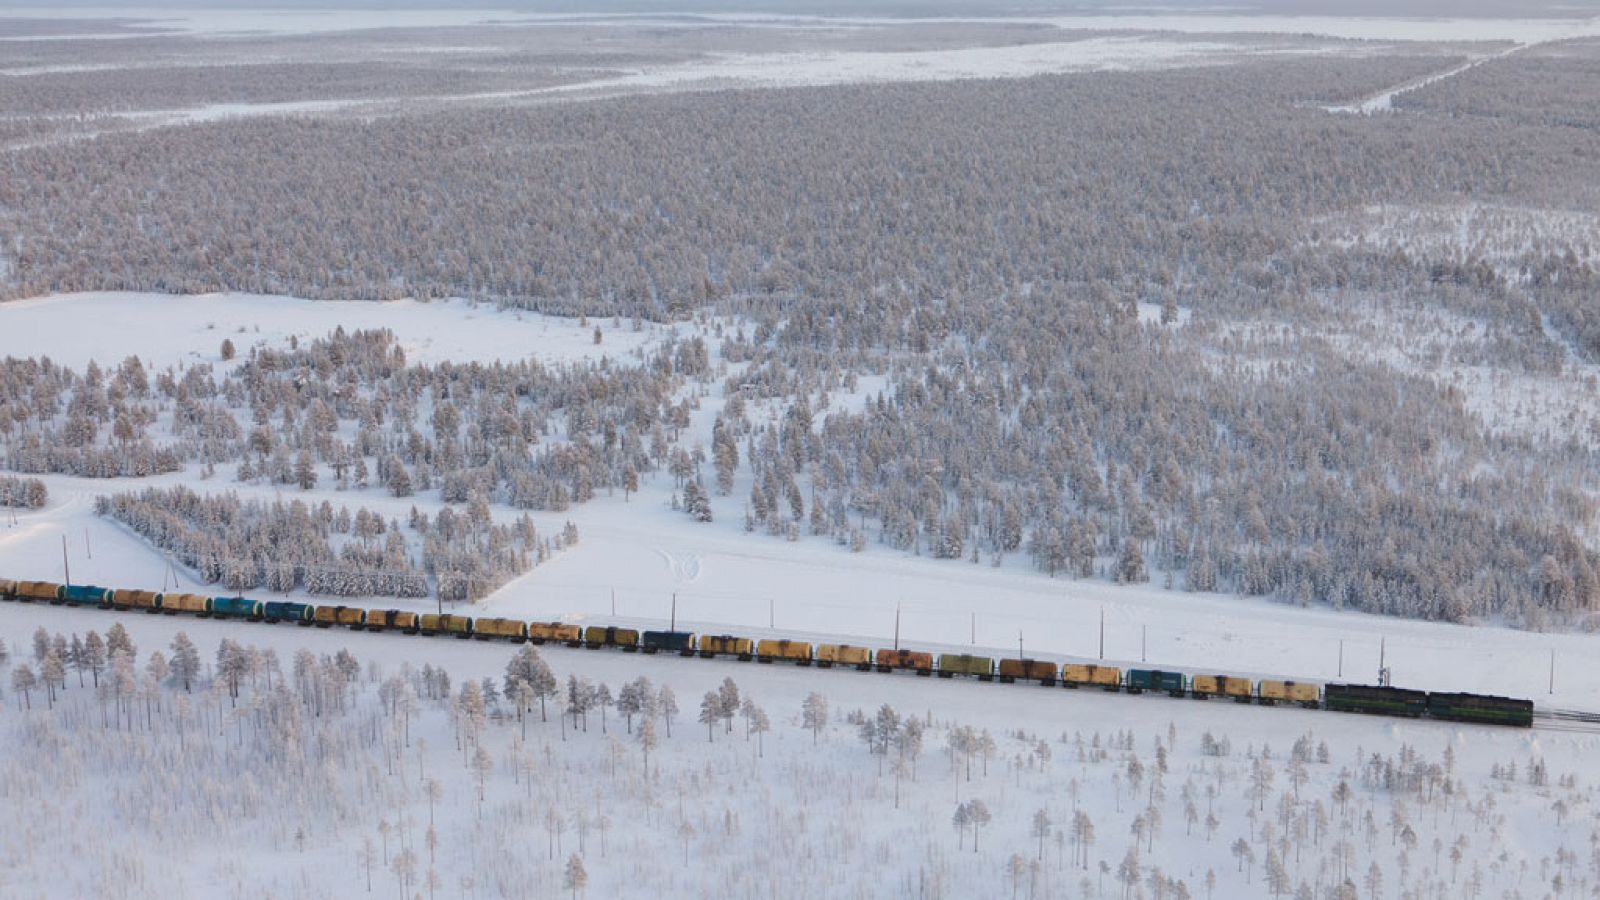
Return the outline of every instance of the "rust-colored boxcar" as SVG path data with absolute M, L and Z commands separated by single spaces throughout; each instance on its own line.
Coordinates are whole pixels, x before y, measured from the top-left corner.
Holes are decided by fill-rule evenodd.
M 115 592 L 114 605 L 116 609 L 142 609 L 152 613 L 159 612 L 164 598 L 163 594 L 155 592 L 136 590 L 119 590 Z
M 1025 659 L 1002 659 L 999 664 L 999 675 L 1002 683 L 1012 683 L 1019 680 L 1028 681 L 1036 681 L 1042 685 L 1053 686 L 1059 677 L 1059 668 L 1055 663 L 1041 660 Z
M 204 614 L 207 610 L 207 597 L 190 593 L 164 594 L 161 610 L 169 615 L 181 612 L 196 614 Z
M 58 602 L 64 591 L 64 586 L 57 583 L 38 581 L 20 581 L 15 584 L 14 591 L 16 599 L 25 602 Z
M 876 655 L 876 666 L 879 672 L 887 673 L 895 669 L 910 669 L 915 671 L 917 675 L 926 677 L 932 675 L 934 663 L 932 653 L 902 649 L 879 649 Z
M 1301 683 L 1290 681 L 1264 680 L 1259 683 L 1259 701 L 1265 705 L 1272 705 L 1279 702 L 1296 703 L 1309 708 L 1317 708 L 1319 704 L 1319 686 L 1314 683 Z

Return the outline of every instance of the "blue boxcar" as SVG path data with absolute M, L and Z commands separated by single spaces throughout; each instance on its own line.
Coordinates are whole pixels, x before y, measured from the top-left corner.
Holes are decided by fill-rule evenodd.
M 208 612 L 217 616 L 259 618 L 263 616 L 265 604 L 259 601 L 255 601 L 242 597 L 212 597 L 208 604 Z
M 642 635 L 641 645 L 648 654 L 661 650 L 683 654 L 689 654 L 695 652 L 696 646 L 695 635 L 690 632 L 664 631 L 645 631 Z
M 1154 691 L 1165 691 L 1174 696 L 1181 696 L 1185 687 L 1184 674 L 1157 670 L 1132 669 L 1127 672 L 1127 686 L 1130 692 L 1137 693 L 1147 690 Z
M 60 598 L 65 602 L 80 605 L 88 605 L 111 606 L 115 591 L 99 587 L 83 585 L 69 585 L 64 588 Z
M 308 604 L 278 601 L 266 601 L 263 605 L 263 616 L 269 621 L 289 621 L 296 622 L 307 621 L 311 619 L 314 607 Z

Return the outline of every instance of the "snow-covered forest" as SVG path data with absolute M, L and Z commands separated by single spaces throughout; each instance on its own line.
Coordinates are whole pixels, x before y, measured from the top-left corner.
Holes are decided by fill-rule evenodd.
M 576 361 L 465 358 L 419 363 L 384 329 L 312 333 L 285 346 L 230 333 L 174 368 L 141 359 L 138 343 L 86 365 L 54 365 L 47 346 L 12 353 L 0 374 L 0 459 L 15 473 L 127 478 L 199 474 L 211 494 L 231 483 L 302 491 L 314 511 L 328 488 L 417 497 L 416 522 L 552 511 L 661 484 L 697 520 L 738 520 L 755 533 L 995 567 L 1020 558 L 1046 576 L 1168 586 L 1451 621 L 1592 625 L 1600 590 L 1594 532 L 1600 365 L 1591 228 L 1597 179 L 1579 109 L 1598 45 L 1591 39 L 1500 44 L 1272 36 L 1147 69 L 745 90 L 599 90 L 639 66 L 701 65 L 727 43 L 845 54 L 867 38 L 754 25 L 692 29 L 657 45 L 618 25 L 612 55 L 581 52 L 592 25 L 540 23 L 494 35 L 464 29 L 486 52 L 420 58 L 362 34 L 244 40 L 230 58 L 252 61 L 248 78 L 209 47 L 177 35 L 142 39 L 164 62 L 126 70 L 129 43 L 20 42 L 18 69 L 0 82 L 22 122 L 106 119 L 101 139 L 21 140 L 0 157 L 0 292 L 15 298 L 81 290 L 249 291 L 357 301 L 453 297 L 574 317 L 593 330 L 594 354 Z M 1044 25 L 884 26 L 878 40 L 920 54 L 956 45 L 1048 47 Z M 511 558 L 468 572 L 450 596 L 480 597 L 527 567 Z M 1332 115 L 1324 108 L 1412 83 L 1385 116 Z M 317 41 L 344 42 L 361 62 L 335 66 L 314 60 Z M 607 341 L 665 326 L 667 336 L 613 351 Z M 546 103 L 552 79 L 575 89 L 582 102 Z M 229 103 L 249 114 L 163 118 Z M 1532 82 L 1551 102 L 1507 107 Z M 64 66 L 70 52 L 103 54 L 103 65 Z M 412 554 L 392 580 L 434 565 Z M 368 103 L 357 116 L 317 99 Z
M 1594 780 L 1582 757 L 1593 737 L 1474 731 L 1436 724 L 1389 724 L 1325 714 L 836 673 L 804 682 L 767 668 L 550 649 L 443 645 L 395 663 L 394 638 L 275 631 L 259 646 L 254 628 L 214 643 L 136 618 L 103 632 L 16 632 L 10 612 L 0 745 L 7 755 L 46 762 L 6 768 L 5 794 L 30 816 L 0 843 L 8 895 L 27 898 L 61 889 L 110 897 L 217 895 L 307 897 L 388 896 L 540 897 L 653 895 L 669 897 L 814 896 L 823 878 L 831 895 L 1078 897 L 1582 897 L 1598 882 Z M 76 861 L 63 872 L 44 863 L 64 850 Z M 81 613 L 70 625 L 106 627 L 104 618 Z M 198 843 L 217 852 L 170 854 Z
M 741 2 L 735 14 L 561 15 L 445 9 L 22 10 L 0 14 L 0 578 L 463 615 L 1109 666 L 1324 686 L 1337 681 L 1532 699 L 1536 728 L 1493 728 L 1239 703 L 655 654 L 23 603 L 0 603 L 0 895 L 10 898 L 940 898 L 1119 900 L 1561 900 L 1600 896 L 1599 738 L 1557 711 L 1600 712 L 1593 642 L 1600 620 L 1600 17 L 1488 0 L 1369 17 L 1333 0 L 1282 0 L 1279 11 L 1104 8 L 969 18 L 876 0 L 896 15 L 787 18 Z

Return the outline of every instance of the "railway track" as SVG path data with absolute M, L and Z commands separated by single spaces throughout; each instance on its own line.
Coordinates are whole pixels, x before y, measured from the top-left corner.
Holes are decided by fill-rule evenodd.
M 1539 730 L 1578 733 L 1600 733 L 1600 712 L 1536 707 L 1534 714 L 1534 727 Z
M 394 632 L 469 639 L 561 644 L 705 658 L 720 657 L 829 668 L 835 665 L 876 672 L 910 671 L 919 676 L 968 676 L 984 681 L 1035 683 L 1048 687 L 1095 688 L 1130 694 L 1149 692 L 1199 699 L 1232 699 L 1240 703 L 1287 704 L 1342 712 L 1431 719 L 1481 725 L 1543 728 L 1550 731 L 1600 733 L 1600 712 L 1536 708 L 1530 700 L 1469 693 L 1432 692 L 1379 685 L 1301 683 L 1266 679 L 1258 681 L 1230 676 L 1113 667 L 1022 658 L 994 661 L 991 657 L 818 643 L 780 638 L 757 641 L 733 635 L 702 635 L 677 631 L 641 631 L 601 624 L 580 629 L 577 625 L 349 607 L 145 591 L 0 579 L 0 599 L 80 608 L 192 615 L 204 618 Z

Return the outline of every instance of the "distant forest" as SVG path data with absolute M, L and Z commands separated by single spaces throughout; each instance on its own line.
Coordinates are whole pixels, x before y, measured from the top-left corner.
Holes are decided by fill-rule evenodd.
M 1561 54 L 1515 56 L 1410 95 L 1396 116 L 1339 116 L 1319 109 L 1440 69 L 1439 56 L 1265 60 L 1215 68 L 907 85 L 712 92 L 347 121 L 283 119 L 224 122 L 22 149 L 0 156 L 0 239 L 7 296 L 108 288 L 185 292 L 235 289 L 347 300 L 461 296 L 549 312 L 634 320 L 719 320 L 720 358 L 699 337 L 670 343 L 634 365 L 412 365 L 385 332 L 338 334 L 290 352 L 261 351 L 236 370 L 145 373 L 136 361 L 86 373 L 19 359 L 0 366 L 0 429 L 10 470 L 122 476 L 238 462 L 241 480 L 295 484 L 301 460 L 322 478 L 439 493 L 447 502 L 558 510 L 662 469 L 756 531 L 985 563 L 1022 553 L 1049 575 L 1147 581 L 1437 619 L 1502 618 L 1529 626 L 1584 619 L 1600 607 L 1600 558 L 1594 549 L 1600 419 L 1589 441 L 1491 432 L 1450 384 L 1351 356 L 1312 328 L 1362 302 L 1441 309 L 1474 324 L 1473 364 L 1550 377 L 1600 362 L 1599 276 L 1579 254 L 1531 248 L 1512 258 L 1420 257 L 1380 242 L 1343 245 L 1312 240 L 1316 219 L 1382 205 L 1500 204 L 1522 208 L 1600 211 L 1600 158 L 1576 91 L 1599 101 L 1594 46 L 1574 43 Z M 697 386 L 723 402 L 711 448 L 681 440 Z M 1509 114 L 1504 91 L 1527 80 L 1551 84 L 1547 114 Z M 864 405 L 833 408 L 839 393 L 869 378 L 878 386 Z M 754 477 L 749 496 L 730 496 L 737 471 Z M 782 410 L 777 424 L 747 412 L 757 402 Z

